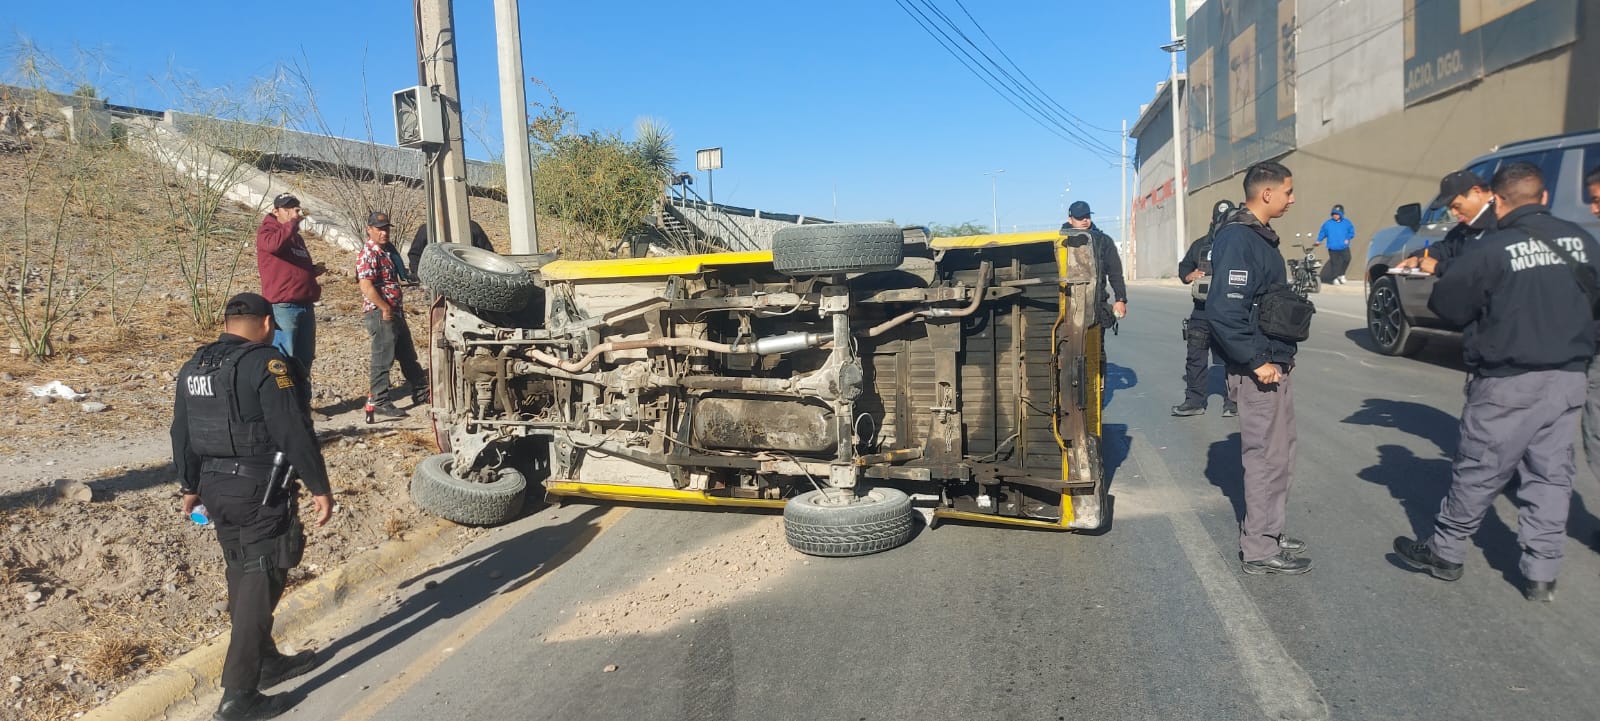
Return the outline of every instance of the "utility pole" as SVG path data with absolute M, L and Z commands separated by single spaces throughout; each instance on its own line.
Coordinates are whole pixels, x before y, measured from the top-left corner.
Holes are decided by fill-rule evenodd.
M 1173 41 L 1161 48 L 1170 54 L 1171 60 L 1169 88 L 1173 121 L 1173 135 L 1174 189 L 1176 218 L 1175 231 L 1176 257 L 1183 258 L 1187 243 L 1186 220 L 1186 171 L 1184 147 L 1185 143 L 1183 109 L 1180 100 L 1178 65 L 1178 54 L 1186 49 L 1186 38 L 1179 33 L 1178 3 L 1171 4 L 1171 25 Z
M 992 198 L 992 232 L 999 235 L 999 228 L 997 206 L 997 180 L 999 175 L 1006 171 L 1002 169 L 984 173 L 982 174 L 991 178 Z
M 418 29 L 419 83 L 437 93 L 442 105 L 446 143 L 429 155 L 426 175 L 430 205 L 431 242 L 470 243 L 470 218 L 461 114 L 452 0 L 414 0 Z
M 512 254 L 530 254 L 539 252 L 526 108 L 518 0 L 495 0 L 495 18 L 497 41 L 501 112 L 510 232 L 510 250 Z
M 1127 221 L 1128 213 L 1127 176 L 1128 161 L 1127 142 L 1127 122 L 1125 118 L 1122 122 L 1121 141 L 1121 160 L 1119 176 L 1121 191 L 1121 204 L 1119 212 L 1119 236 L 1127 244 Z

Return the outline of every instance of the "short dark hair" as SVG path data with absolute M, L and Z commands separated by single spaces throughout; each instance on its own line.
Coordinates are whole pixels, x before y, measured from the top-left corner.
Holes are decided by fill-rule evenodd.
M 1585 177 L 1585 186 L 1592 186 L 1600 183 L 1600 166 L 1596 166 L 1595 168 L 1591 169 Z
M 1518 206 L 1541 202 L 1546 187 L 1542 173 L 1537 165 L 1524 161 L 1508 163 L 1495 173 L 1491 182 L 1492 189 L 1495 194 L 1513 204 Z
M 1275 161 L 1264 161 L 1250 166 L 1245 173 L 1243 184 L 1247 200 L 1259 197 L 1259 191 L 1268 186 L 1279 185 L 1292 176 L 1292 172 L 1285 166 Z

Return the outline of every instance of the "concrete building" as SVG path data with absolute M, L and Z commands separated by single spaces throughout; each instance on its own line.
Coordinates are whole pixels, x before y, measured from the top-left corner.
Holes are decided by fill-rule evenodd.
M 1353 266 L 1360 268 L 1371 233 L 1391 224 L 1397 205 L 1433 200 L 1439 177 L 1503 143 L 1597 127 L 1600 120 L 1600 3 L 1577 0 L 1462 0 L 1453 3 L 1416 0 L 1207 0 L 1188 17 L 1186 144 L 1188 174 L 1187 237 L 1204 231 L 1210 206 L 1219 199 L 1242 197 L 1242 171 L 1252 163 L 1276 158 L 1295 174 L 1297 205 L 1275 225 L 1286 238 L 1285 253 L 1294 253 L 1295 233 L 1314 234 L 1334 204 L 1343 204 L 1357 229 Z M 1163 122 L 1142 119 L 1138 153 L 1141 191 L 1172 174 L 1160 167 Z M 1149 235 L 1137 232 L 1141 256 Z M 1163 111 L 1159 96 L 1146 113 Z
M 1178 262 L 1188 243 L 1176 230 L 1176 175 L 1174 171 L 1171 80 L 1159 84 L 1154 100 L 1142 108 L 1138 119 L 1128 132 L 1136 142 L 1134 157 L 1136 177 L 1130 211 L 1131 219 L 1125 251 L 1133 270 L 1127 275 L 1136 278 L 1158 278 L 1176 275 Z M 1185 78 L 1180 76 L 1178 82 L 1179 107 L 1183 106 L 1187 86 Z

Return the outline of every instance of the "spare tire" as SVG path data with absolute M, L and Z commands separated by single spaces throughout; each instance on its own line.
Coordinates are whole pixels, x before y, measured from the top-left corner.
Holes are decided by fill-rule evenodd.
M 898 267 L 903 260 L 904 234 L 900 227 L 891 223 L 862 223 L 858 224 L 814 224 L 782 228 L 774 234 L 772 248 L 774 269 L 789 276 L 806 276 L 891 270 Z
M 909 541 L 913 528 L 913 513 L 911 499 L 903 492 L 890 488 L 872 488 L 849 504 L 833 500 L 841 494 L 854 494 L 853 490 L 831 489 L 809 491 L 789 500 L 784 507 L 784 522 L 786 539 L 797 550 L 810 555 L 830 557 L 860 556 L 896 548 Z
M 419 263 L 418 276 L 429 289 L 453 302 L 473 309 L 500 312 L 516 312 L 526 307 L 535 290 L 534 280 L 528 272 L 515 263 L 493 252 L 466 245 L 450 243 L 429 244 L 424 250 Z
M 423 510 L 456 523 L 473 526 L 495 526 L 511 521 L 521 513 L 526 491 L 526 480 L 522 473 L 510 467 L 495 470 L 496 480 L 488 483 L 478 483 L 455 477 L 451 471 L 453 454 L 445 453 L 426 457 L 416 468 L 410 486 L 410 493 L 415 504 Z

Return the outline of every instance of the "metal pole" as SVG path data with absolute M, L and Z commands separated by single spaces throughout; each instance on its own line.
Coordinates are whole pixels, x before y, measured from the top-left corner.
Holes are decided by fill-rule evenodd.
M 1121 220 L 1119 224 L 1119 234 L 1124 245 L 1124 253 L 1126 257 L 1127 277 L 1137 278 L 1137 258 L 1135 252 L 1134 240 L 1129 229 L 1132 212 L 1128 202 L 1128 172 L 1129 162 L 1127 145 L 1128 135 L 1126 118 L 1122 122 L 1121 145 L 1121 165 L 1119 175 L 1121 186 Z
M 1127 122 L 1124 118 L 1122 122 L 1121 143 L 1121 162 L 1119 176 L 1121 191 L 1121 202 L 1119 214 L 1119 235 L 1126 244 L 1127 236 L 1127 216 L 1128 212 L 1127 191 L 1127 169 L 1128 165 L 1127 146 Z
M 1176 258 L 1182 258 L 1185 252 L 1187 243 L 1186 220 L 1186 167 L 1184 157 L 1185 138 L 1184 133 L 1185 125 L 1182 113 L 1183 107 L 1180 98 L 1178 75 L 1178 54 L 1184 48 L 1182 40 L 1175 40 L 1171 53 L 1171 64 L 1170 91 L 1173 123 L 1174 190 L 1176 219 L 1175 226 L 1175 238 Z M 1176 14 L 1176 3 L 1172 10 Z
M 707 208 L 708 213 L 715 206 L 714 193 L 714 189 L 713 170 L 707 170 L 708 178 L 708 194 L 710 207 Z
M 511 254 L 529 254 L 539 252 L 534 197 L 520 34 L 519 0 L 494 0 L 498 58 L 502 129 L 505 155 L 506 189 L 509 215 L 510 249 Z
M 992 219 L 993 233 L 999 234 L 997 207 L 997 176 L 991 176 L 992 196 Z
M 440 96 L 445 122 L 446 143 L 439 148 L 429 171 L 434 174 L 438 237 L 429 239 L 435 242 L 470 243 L 469 209 L 459 90 L 452 0 L 418 0 L 417 16 L 421 29 L 421 46 L 419 52 L 423 74 L 422 84 L 431 88 Z

